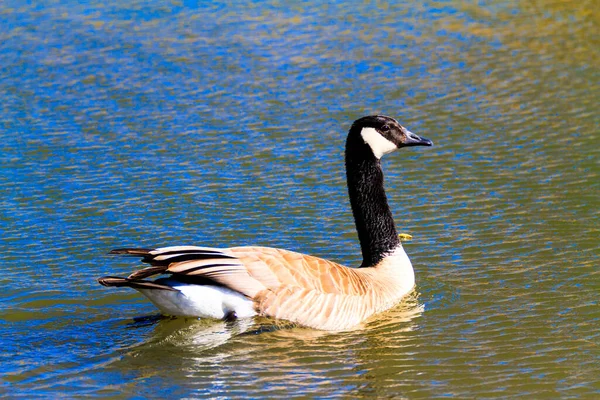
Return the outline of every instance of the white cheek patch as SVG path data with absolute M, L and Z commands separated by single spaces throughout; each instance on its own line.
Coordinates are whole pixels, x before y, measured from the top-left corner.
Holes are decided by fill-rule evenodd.
M 397 149 L 396 145 L 381 135 L 376 129 L 368 127 L 361 130 L 361 135 L 364 141 L 369 145 L 372 150 L 375 157 L 379 159 L 385 154 L 387 154 Z

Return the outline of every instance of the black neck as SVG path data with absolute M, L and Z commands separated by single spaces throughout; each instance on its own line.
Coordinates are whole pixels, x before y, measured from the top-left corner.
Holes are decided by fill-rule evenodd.
M 346 166 L 347 182 L 350 201 L 355 221 L 363 257 L 362 267 L 374 266 L 399 245 L 400 243 L 384 189 L 383 174 L 381 167 L 380 160 L 376 158 L 370 148 L 363 140 L 359 132 L 350 132 L 346 144 Z

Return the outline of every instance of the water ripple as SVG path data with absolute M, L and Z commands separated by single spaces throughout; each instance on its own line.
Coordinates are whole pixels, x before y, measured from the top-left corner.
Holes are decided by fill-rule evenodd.
M 0 160 L 0 219 L 1 257 L 0 330 L 2 393 L 25 397 L 238 397 L 575 398 L 598 398 L 598 203 L 600 184 L 597 156 L 597 60 L 600 54 L 589 37 L 597 25 L 590 2 L 468 4 L 449 2 L 388 6 L 305 3 L 286 8 L 274 3 L 248 4 L 174 2 L 162 4 L 117 1 L 23 4 L 11 0 L 0 5 L 4 28 L 0 33 L 0 132 L 4 140 Z M 360 254 L 345 188 L 342 148 L 350 121 L 369 112 L 394 115 L 411 130 L 436 142 L 432 149 L 410 149 L 383 159 L 389 200 L 400 231 L 415 237 L 405 245 L 417 272 L 417 292 L 398 307 L 349 332 L 323 333 L 262 319 L 233 323 L 158 318 L 155 308 L 135 293 L 106 290 L 95 283 L 99 275 L 129 273 L 131 262 L 106 256 L 111 247 L 155 246 L 184 243 L 218 246 L 261 244 L 288 248 L 358 266 Z

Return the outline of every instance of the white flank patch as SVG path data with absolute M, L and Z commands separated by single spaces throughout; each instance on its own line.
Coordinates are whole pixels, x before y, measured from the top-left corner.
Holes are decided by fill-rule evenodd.
M 387 154 L 397 149 L 396 145 L 381 135 L 377 130 L 373 128 L 368 127 L 361 130 L 361 135 L 364 141 L 369 145 L 372 150 L 374 155 L 379 159 L 385 154 Z
M 237 292 L 226 288 L 217 286 L 188 284 L 179 282 L 168 278 L 164 279 L 158 279 L 159 283 L 169 285 L 179 291 L 174 291 L 139 288 L 135 288 L 147 297 L 165 314 L 174 316 L 197 317 L 203 318 L 222 319 L 230 312 L 235 312 L 237 318 L 244 318 L 256 315 L 254 309 L 252 300 Z

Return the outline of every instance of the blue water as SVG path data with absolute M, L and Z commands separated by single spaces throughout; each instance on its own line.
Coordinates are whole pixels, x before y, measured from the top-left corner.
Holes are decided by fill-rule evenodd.
M 0 183 L 1 290 L 0 295 L 0 393 L 8 396 L 207 397 L 327 397 L 594 398 L 600 394 L 598 359 L 598 218 L 600 170 L 597 161 L 598 52 L 588 38 L 595 20 L 586 3 L 537 4 L 537 8 L 516 2 L 472 5 L 458 2 L 428 2 L 420 4 L 278 3 L 114 2 L 41 1 L 31 5 L 15 1 L 0 3 Z M 136 293 L 99 287 L 96 277 L 129 273 L 136 263 L 106 256 L 112 247 L 193 244 L 220 247 L 249 244 L 283 247 L 358 266 L 360 254 L 346 195 L 342 151 L 347 130 L 354 119 L 374 112 L 394 116 L 412 131 L 434 140 L 436 147 L 404 151 L 384 161 L 388 196 L 400 231 L 415 237 L 406 247 L 417 272 L 417 292 L 406 304 L 353 332 L 325 334 L 299 328 L 274 330 L 271 321 L 255 321 L 261 329 L 241 323 L 160 319 L 154 307 Z

